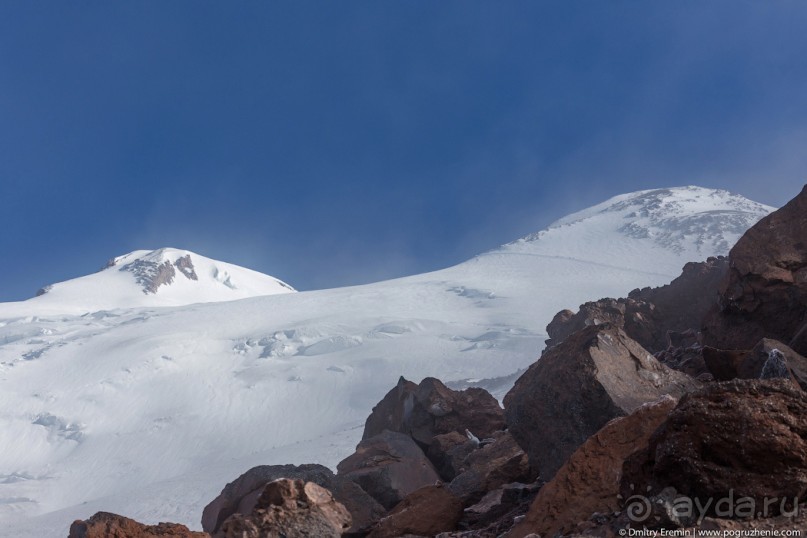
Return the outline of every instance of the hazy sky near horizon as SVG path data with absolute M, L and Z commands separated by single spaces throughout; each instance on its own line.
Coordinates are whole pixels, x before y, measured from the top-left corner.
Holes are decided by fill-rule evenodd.
M 726 189 L 777 207 L 798 193 L 807 177 L 807 6 L 802 2 L 699 1 L 311 2 L 149 0 L 138 2 L 2 2 L 0 15 L 0 301 L 25 299 L 43 285 L 94 272 L 109 258 L 134 250 L 174 246 L 272 274 L 303 290 L 361 283 L 443 268 L 537 230 L 564 215 L 626 191 L 691 184 Z

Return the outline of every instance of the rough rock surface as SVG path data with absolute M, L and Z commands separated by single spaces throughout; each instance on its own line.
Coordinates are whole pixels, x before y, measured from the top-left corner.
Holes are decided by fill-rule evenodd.
M 685 264 L 682 274 L 669 284 L 656 288 L 634 289 L 627 298 L 615 299 L 607 298 L 582 304 L 577 313 L 567 310 L 559 312 L 546 328 L 550 338 L 547 342 L 547 349 L 557 345 L 572 334 L 589 326 L 609 323 L 623 329 L 628 336 L 650 351 L 655 353 L 670 347 L 681 347 L 679 343 L 670 341 L 670 334 L 680 334 L 699 329 L 703 319 L 715 301 L 719 285 L 728 268 L 728 260 L 723 257 L 713 257 L 704 262 L 693 262 Z
M 394 538 L 410 534 L 420 536 L 433 536 L 439 533 L 454 530 L 462 515 L 463 509 L 461 501 L 441 485 L 432 485 L 417 490 L 410 494 L 390 512 L 388 516 L 382 519 L 367 538 Z
M 705 364 L 716 381 L 728 381 L 737 378 L 740 366 L 750 352 L 750 350 L 727 350 L 719 349 L 708 346 L 704 346 L 702 352 Z
M 619 328 L 606 324 L 587 328 L 573 334 L 562 343 L 549 351 L 519 378 L 504 400 L 508 427 L 513 436 L 528 454 L 530 463 L 543 480 L 549 480 L 578 447 L 613 418 L 629 414 L 645 403 L 654 401 L 666 394 L 678 397 L 695 388 L 696 382 L 686 375 L 663 366 Z
M 623 469 L 622 494 L 626 497 L 637 491 L 659 492 L 671 486 L 680 494 L 699 501 L 703 507 L 711 498 L 714 506 L 717 500 L 733 495 L 735 499 L 750 496 L 761 509 L 765 498 L 805 498 L 807 494 L 807 395 L 788 380 L 772 379 L 768 380 L 739 380 L 710 384 L 684 397 L 670 415 L 665 425 L 654 434 L 647 449 L 637 452 L 627 460 Z M 770 515 L 777 515 L 775 504 Z
M 513 482 L 529 482 L 533 477 L 531 473 L 527 456 L 509 432 L 497 432 L 493 442 L 482 447 L 470 453 L 466 458 L 464 462 L 465 471 L 456 476 L 449 484 L 449 490 L 455 495 L 465 501 L 477 501 L 486 493 L 505 484 Z
M 504 429 L 503 411 L 494 397 L 482 388 L 471 388 L 460 391 L 451 390 L 438 380 L 433 378 L 426 378 L 418 385 L 401 378 L 396 387 L 391 390 L 373 410 L 366 422 L 363 439 L 367 439 L 387 430 L 408 434 L 424 448 L 428 447 L 436 435 L 454 432 L 464 433 L 466 428 L 479 438 L 489 437 L 495 431 Z
M 235 513 L 250 514 L 254 507 L 266 484 L 280 478 L 298 479 L 313 482 L 331 491 L 335 498 L 350 511 L 353 521 L 352 531 L 357 531 L 368 527 L 375 523 L 386 511 L 379 504 L 352 481 L 338 478 L 325 466 L 314 464 L 297 465 L 284 465 L 260 466 L 252 468 L 232 482 L 226 485 L 218 497 L 205 507 L 202 517 L 202 528 L 207 532 L 214 533 L 229 516 Z
M 490 531 L 492 536 L 500 536 L 503 530 L 511 528 L 514 515 L 524 515 L 532 500 L 542 485 L 537 482 L 529 484 L 519 483 L 506 484 L 485 494 L 480 501 L 466 508 L 459 526 L 463 528 L 480 531 L 486 529 Z
M 434 485 L 439 479 L 437 472 L 416 443 L 407 435 L 397 432 L 385 431 L 380 434 L 361 441 L 353 454 L 338 464 L 338 476 L 353 481 L 385 508 L 389 510 L 401 501 L 410 493 L 426 485 Z
M 718 304 L 707 317 L 704 323 L 704 343 L 713 347 L 728 349 L 749 349 L 764 337 L 772 338 L 785 343 L 802 356 L 807 355 L 807 185 L 801 193 L 779 210 L 765 217 L 745 233 L 729 253 L 730 270 L 721 283 Z
M 428 458 L 433 464 L 441 477 L 444 481 L 449 482 L 457 476 L 466 470 L 466 465 L 465 460 L 477 447 L 467 436 L 456 432 L 450 432 L 450 433 L 438 435 L 434 437 L 426 453 Z
M 579 522 L 587 520 L 595 513 L 610 513 L 620 510 L 618 497 L 623 463 L 627 457 L 636 451 L 646 447 L 650 437 L 665 420 L 677 403 L 674 398 L 666 396 L 658 401 L 641 406 L 630 415 L 612 420 L 585 442 L 560 469 L 553 479 L 541 488 L 524 521 L 515 527 L 507 536 L 514 538 L 536 533 L 543 536 L 571 533 Z
M 316 483 L 329 489 L 332 485 L 334 475 L 328 468 L 317 464 L 305 464 L 300 466 L 292 465 L 267 465 L 254 467 L 226 485 L 218 496 L 204 508 L 202 515 L 202 527 L 205 532 L 214 533 L 229 516 L 235 513 L 250 514 L 258 498 L 268 483 L 281 478 L 299 479 Z
M 807 360 L 786 345 L 773 339 L 763 338 L 751 351 L 725 351 L 709 349 L 705 356 L 709 369 L 718 380 L 742 379 L 759 379 L 763 377 L 788 377 L 800 385 L 802 389 L 807 390 Z M 780 354 L 784 369 L 778 376 L 771 369 L 773 362 L 772 357 Z M 766 363 L 769 367 L 766 373 Z
M 310 537 L 335 538 L 340 537 L 351 525 L 350 514 L 344 506 L 334 500 L 330 492 L 315 483 L 300 480 L 280 479 L 266 484 L 250 515 L 237 513 L 231 516 L 224 522 L 213 538 L 295 538 Z
M 696 343 L 688 346 L 670 347 L 667 350 L 656 353 L 654 356 L 659 362 L 672 369 L 683 372 L 692 377 L 700 380 L 705 375 L 712 376 L 710 371 L 705 362 L 703 355 L 703 347 Z
M 74 522 L 70 527 L 69 538 L 200 538 L 210 538 L 207 533 L 191 531 L 183 525 L 171 523 L 160 523 L 156 525 L 145 525 L 131 519 L 115 514 L 103 512 L 98 512 L 88 519 L 83 521 L 79 520 Z

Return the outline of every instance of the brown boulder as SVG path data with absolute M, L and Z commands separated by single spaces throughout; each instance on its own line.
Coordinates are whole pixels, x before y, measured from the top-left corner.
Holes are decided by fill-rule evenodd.
M 450 432 L 450 433 L 438 435 L 433 438 L 432 442 L 427 451 L 426 455 L 433 464 L 438 472 L 442 480 L 449 482 L 462 472 L 466 470 L 465 460 L 471 452 L 477 449 L 477 445 L 470 440 L 467 436 L 456 432 Z
M 330 489 L 336 501 L 345 506 L 351 515 L 352 525 L 346 533 L 364 533 L 377 522 L 386 512 L 385 508 L 381 505 L 358 485 L 350 479 L 336 476 Z
M 528 455 L 530 464 L 544 480 L 549 480 L 575 450 L 613 418 L 628 415 L 644 403 L 655 401 L 667 393 L 677 398 L 696 387 L 696 382 L 686 375 L 663 366 L 622 330 L 606 324 L 591 327 L 575 333 L 558 346 L 548 351 L 520 377 L 505 398 L 505 413 L 509 430 Z
M 779 210 L 765 217 L 745 233 L 729 253 L 730 270 L 721 283 L 718 304 L 704 320 L 704 343 L 713 347 L 728 349 L 749 349 L 763 338 L 772 338 L 785 343 L 799 354 L 807 356 L 807 185 L 801 193 Z
M 353 524 L 351 531 L 358 531 L 373 525 L 386 512 L 379 504 L 352 481 L 336 477 L 329 468 L 317 464 L 304 464 L 299 466 L 291 465 L 267 465 L 254 467 L 224 487 L 220 495 L 204 508 L 202 516 L 202 527 L 206 532 L 215 533 L 226 519 L 234 513 L 247 514 L 251 513 L 259 497 L 268 483 L 281 478 L 297 479 L 315 483 L 331 491 L 337 501 L 344 505 L 351 513 Z
M 220 494 L 204 508 L 201 521 L 203 530 L 210 533 L 216 532 L 224 521 L 231 515 L 235 513 L 250 514 L 267 483 L 282 478 L 298 479 L 314 482 L 329 489 L 332 485 L 334 475 L 328 468 L 317 464 L 305 464 L 300 466 L 290 465 L 263 465 L 252 468 L 225 486 Z
M 778 377 L 785 377 L 789 378 L 799 385 L 803 390 L 807 390 L 807 360 L 786 345 L 773 339 L 762 338 L 751 351 L 719 350 L 712 348 L 704 348 L 704 357 L 709 369 L 717 380 L 746 379 L 754 379 Z M 782 371 L 777 372 L 775 367 L 779 361 Z
M 382 519 L 367 538 L 394 538 L 410 534 L 420 536 L 433 536 L 438 533 L 454 530 L 462 515 L 463 509 L 462 502 L 448 491 L 441 485 L 434 485 L 421 488 L 410 494 L 390 512 L 388 516 Z
M 497 432 L 492 443 L 486 445 L 470 453 L 466 458 L 464 462 L 465 471 L 456 476 L 450 483 L 448 487 L 453 494 L 465 501 L 475 501 L 481 498 L 484 494 L 505 484 L 515 482 L 529 482 L 533 477 L 531 473 L 527 456 L 511 434 L 507 432 Z
M 807 497 L 807 395 L 785 379 L 737 380 L 707 385 L 683 398 L 663 426 L 653 436 L 647 448 L 628 458 L 623 469 L 622 494 L 627 497 L 638 491 L 659 492 L 669 487 L 705 507 L 711 501 L 710 511 L 714 511 L 719 499 L 750 497 L 762 512 L 765 499 L 799 499 Z M 765 515 L 777 515 L 779 503 L 770 508 L 774 512 Z
M 437 472 L 416 443 L 407 435 L 397 432 L 385 431 L 380 434 L 361 441 L 353 454 L 338 464 L 338 476 L 352 480 L 386 509 L 391 509 L 410 493 L 424 486 L 435 484 L 439 479 Z
M 614 299 L 608 298 L 582 304 L 577 313 L 567 310 L 558 313 L 547 327 L 547 349 L 556 346 L 572 334 L 587 327 L 609 323 L 624 330 L 628 336 L 653 353 L 672 347 L 688 347 L 674 340 L 694 332 L 695 342 L 703 319 L 714 303 L 720 283 L 728 268 L 728 260 L 723 257 L 713 257 L 703 262 L 692 262 L 685 265 L 681 275 L 665 286 L 632 290 L 627 298 Z
M 552 480 L 542 487 L 523 521 L 508 534 L 508 538 L 523 537 L 533 532 L 543 536 L 554 536 L 572 532 L 579 522 L 588 520 L 594 513 L 610 513 L 620 510 L 618 497 L 623 463 L 627 457 L 636 451 L 646 447 L 650 437 L 665 420 L 677 403 L 674 398 L 666 396 L 658 401 L 640 406 L 630 415 L 612 420 L 583 444 L 560 469 Z
M 672 369 L 685 373 L 694 378 L 699 379 L 706 375 L 712 375 L 707 366 L 703 354 L 703 347 L 699 345 L 695 344 L 687 347 L 671 347 L 664 351 L 658 352 L 654 356 L 659 362 Z
M 131 519 L 111 513 L 99 512 L 87 520 L 77 520 L 70 527 L 69 538 L 199 538 L 210 538 L 209 534 L 202 532 L 193 532 L 183 525 L 171 523 L 160 523 L 156 525 L 145 525 Z
M 740 365 L 745 359 L 750 352 L 749 350 L 727 350 L 719 349 L 708 346 L 704 346 L 702 352 L 705 364 L 716 381 L 728 381 L 737 378 Z
M 214 538 L 300 538 L 314 536 L 325 538 L 339 538 L 351 525 L 351 517 L 346 508 L 335 500 L 329 491 L 314 483 L 300 480 L 280 479 L 266 485 L 249 515 L 236 513 L 224 521 Z
M 542 484 L 536 482 L 531 484 L 517 483 L 506 484 L 485 494 L 480 501 L 465 509 L 459 527 L 477 530 L 489 529 L 493 536 L 500 536 L 503 530 L 512 527 L 514 516 L 523 515 Z
M 386 430 L 408 434 L 424 448 L 428 447 L 436 435 L 454 432 L 465 433 L 466 428 L 479 438 L 488 437 L 495 431 L 504 429 L 503 412 L 496 399 L 482 388 L 470 388 L 460 391 L 451 390 L 436 378 L 426 378 L 417 386 L 401 377 L 397 386 L 391 390 L 373 410 L 366 422 L 363 439 L 368 439 Z

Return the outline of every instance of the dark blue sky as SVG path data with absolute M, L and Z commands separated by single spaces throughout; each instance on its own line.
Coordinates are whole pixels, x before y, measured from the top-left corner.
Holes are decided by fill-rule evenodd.
M 796 194 L 807 177 L 807 11 L 802 2 L 581 2 L 376 2 L 155 1 L 2 2 L 0 14 L 0 301 L 28 298 L 42 285 L 96 271 L 107 258 L 136 249 L 176 246 L 273 274 L 301 289 L 340 286 L 442 268 L 536 230 L 563 215 L 619 193 L 646 188 L 690 184 L 729 189 L 765 203 L 780 205 Z

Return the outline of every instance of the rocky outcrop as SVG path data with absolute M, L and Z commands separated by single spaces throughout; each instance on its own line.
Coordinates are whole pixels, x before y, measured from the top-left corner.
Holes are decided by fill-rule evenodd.
M 466 470 L 466 458 L 479 447 L 465 435 L 455 432 L 438 435 L 433 438 L 432 442 L 427 451 L 426 454 L 435 467 L 442 480 L 449 482 Z
M 807 185 L 800 194 L 779 210 L 765 217 L 744 234 L 729 253 L 730 269 L 720 286 L 718 303 L 704 321 L 704 343 L 713 347 L 727 349 L 749 349 L 763 338 L 773 338 L 786 344 L 802 356 L 807 355 Z
M 145 525 L 131 519 L 115 514 L 103 512 L 98 512 L 90 518 L 84 521 L 78 520 L 71 525 L 68 538 L 190 538 L 211 538 L 207 533 L 191 531 L 183 525 L 171 523 L 160 523 L 156 525 Z
M 460 500 L 441 485 L 432 485 L 417 490 L 410 494 L 400 503 L 391 510 L 388 516 L 382 519 L 367 538 L 397 538 L 405 535 L 428 536 L 434 536 L 441 532 L 451 531 L 455 529 L 463 513 L 463 506 Z
M 555 346 L 572 334 L 587 327 L 609 323 L 624 330 L 628 336 L 653 353 L 672 347 L 681 347 L 679 342 L 670 341 L 676 336 L 700 328 L 702 320 L 714 303 L 720 283 L 728 268 L 728 260 L 723 257 L 713 257 L 704 262 L 686 263 L 680 276 L 667 285 L 655 288 L 634 289 L 627 298 L 615 299 L 606 298 L 581 305 L 577 314 L 567 309 L 558 313 L 546 328 L 550 338 L 547 342 L 547 349 Z
M 534 533 L 544 536 L 553 536 L 571 533 L 579 522 L 588 520 L 595 513 L 611 513 L 619 510 L 619 488 L 623 463 L 633 453 L 646 447 L 651 435 L 665 421 L 677 402 L 674 398 L 667 396 L 658 401 L 641 406 L 630 415 L 612 420 L 583 444 L 560 469 L 553 479 L 542 487 L 523 521 L 508 534 L 508 538 L 518 538 Z
M 214 534 L 214 538 L 299 538 L 315 536 L 325 538 L 339 538 L 351 525 L 351 518 L 346 508 L 334 500 L 330 492 L 314 483 L 288 479 L 279 479 L 266 485 L 249 514 L 236 513 L 225 520 L 218 531 Z
M 137 259 L 121 267 L 119 271 L 127 271 L 134 275 L 137 283 L 141 286 L 144 294 L 156 294 L 161 285 L 170 285 L 174 280 L 177 270 L 187 279 L 197 281 L 198 277 L 189 253 L 184 256 L 180 257 L 173 263 L 169 260 L 156 261 L 152 259 Z M 118 260 L 114 259 L 107 263 L 107 267 L 115 266 Z
M 539 482 L 527 484 L 515 482 L 503 485 L 486 493 L 478 502 L 468 507 L 464 511 L 460 526 L 475 531 L 477 535 L 486 536 L 500 536 L 502 532 L 511 528 L 515 517 L 524 516 L 532 500 L 541 487 Z
M 363 439 L 368 439 L 386 430 L 408 434 L 425 449 L 429 446 L 435 436 L 452 432 L 464 433 L 467 429 L 479 438 L 488 437 L 498 430 L 504 429 L 503 411 L 496 400 L 486 390 L 479 388 L 471 388 L 460 391 L 451 390 L 438 380 L 433 378 L 426 378 L 418 385 L 401 378 L 398 383 L 373 410 L 366 422 Z
M 486 493 L 508 483 L 517 482 L 530 482 L 534 477 L 530 470 L 529 462 L 526 454 L 510 433 L 502 431 L 496 433 L 492 442 L 470 453 L 463 462 L 464 471 L 455 477 L 450 483 L 448 487 L 453 494 L 465 501 L 476 502 Z
M 175 267 L 187 278 L 190 280 L 198 280 L 198 276 L 195 272 L 195 269 L 191 259 L 190 254 L 186 254 L 186 255 L 178 258 L 174 263 Z
M 750 352 L 749 350 L 725 350 L 704 346 L 702 350 L 703 358 L 708 370 L 716 381 L 728 381 L 737 378 L 740 366 Z
M 684 396 L 663 427 L 654 434 L 647 449 L 639 451 L 628 459 L 623 469 L 622 495 L 627 498 L 636 491 L 660 492 L 666 488 L 674 488 L 676 492 L 705 506 L 711 501 L 710 513 L 714 512 L 718 499 L 749 497 L 761 511 L 770 509 L 771 513 L 763 515 L 777 515 L 781 505 L 777 502 L 765 509 L 765 499 L 787 499 L 791 508 L 793 497 L 803 500 L 807 494 L 807 395 L 786 379 L 767 380 L 739 380 L 705 385 L 702 389 Z
M 807 390 L 807 360 L 786 345 L 773 339 L 764 338 L 752 349 L 747 351 L 737 350 L 719 350 L 712 348 L 704 348 L 704 358 L 709 369 L 717 380 L 723 381 L 734 379 L 754 379 L 778 377 L 786 377 L 791 379 L 800 386 L 803 390 Z
M 361 441 L 353 454 L 338 464 L 338 476 L 350 480 L 357 484 L 387 510 L 392 508 L 412 492 L 427 485 L 434 485 L 439 479 L 438 474 L 423 452 L 410 436 L 397 432 L 385 431 L 380 434 Z
M 220 494 L 204 508 L 202 515 L 202 527 L 205 532 L 214 533 L 229 516 L 235 513 L 247 514 L 251 513 L 259 497 L 268 483 L 281 478 L 299 479 L 316 483 L 328 489 L 332 486 L 334 475 L 327 467 L 315 464 L 305 464 L 300 466 L 290 465 L 255 466 L 225 486 Z
M 570 336 L 561 344 L 550 350 L 524 373 L 504 399 L 508 429 L 528 454 L 530 464 L 544 480 L 549 480 L 579 446 L 612 419 L 630 414 L 643 404 L 654 401 L 666 394 L 678 397 L 695 388 L 696 382 L 686 375 L 663 366 L 619 328 L 607 324 L 589 327 Z
M 654 354 L 654 357 L 660 362 L 670 368 L 684 373 L 700 381 L 712 380 L 713 377 L 705 361 L 703 354 L 703 346 L 695 343 L 688 346 L 684 345 L 675 346 L 671 346 L 666 350 Z M 677 335 L 681 333 L 673 333 Z
M 352 515 L 353 525 L 349 531 L 356 532 L 368 528 L 376 522 L 385 512 L 384 508 L 352 481 L 347 479 L 337 477 L 325 466 L 314 464 L 305 464 L 300 466 L 288 465 L 260 466 L 252 468 L 232 482 L 226 485 L 218 497 L 205 507 L 202 516 L 202 529 L 210 533 L 215 533 L 226 519 L 235 513 L 250 514 L 254 508 L 267 483 L 282 478 L 298 479 L 315 483 L 331 491 L 337 501 L 344 505 Z

